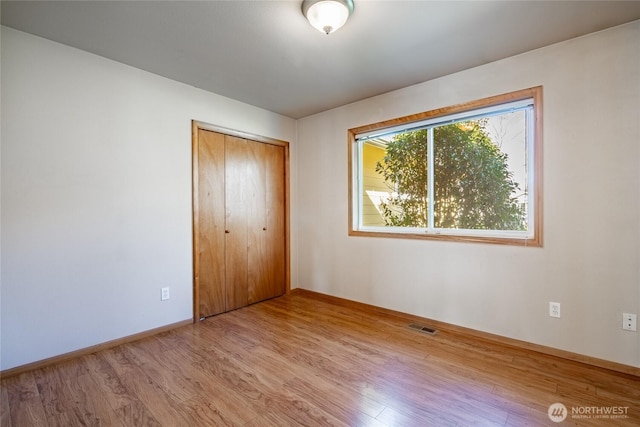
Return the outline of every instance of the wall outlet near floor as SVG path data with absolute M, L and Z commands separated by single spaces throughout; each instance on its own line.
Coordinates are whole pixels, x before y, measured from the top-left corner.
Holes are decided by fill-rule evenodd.
M 169 287 L 165 287 L 161 289 L 161 300 L 164 301 L 169 299 L 170 297 Z
M 622 329 L 625 330 L 632 331 L 636 332 L 637 322 L 637 314 L 623 313 L 623 322 Z
M 560 318 L 561 316 L 561 307 L 560 303 L 556 302 L 549 302 L 549 316 L 551 317 Z

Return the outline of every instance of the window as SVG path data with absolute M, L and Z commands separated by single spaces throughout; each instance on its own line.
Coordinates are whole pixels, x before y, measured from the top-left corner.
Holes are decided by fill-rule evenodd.
M 542 87 L 528 89 L 349 130 L 350 200 L 349 218 L 351 235 L 457 240 L 536 246 L 541 246 L 542 203 L 541 191 L 541 109 Z

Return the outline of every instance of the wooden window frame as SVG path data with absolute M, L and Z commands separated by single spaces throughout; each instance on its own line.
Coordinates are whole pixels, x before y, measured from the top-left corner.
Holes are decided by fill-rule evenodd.
M 450 241 L 473 242 L 521 246 L 542 247 L 543 224 L 542 169 L 542 134 L 543 128 L 542 99 L 543 93 L 542 86 L 530 88 L 481 99 L 380 122 L 348 129 L 348 236 L 375 237 Z M 474 110 L 518 101 L 533 98 L 533 117 L 534 121 L 533 138 L 533 185 L 530 191 L 530 199 L 533 205 L 532 235 L 526 238 L 518 237 L 504 237 L 469 235 L 384 231 L 368 231 L 359 230 L 356 216 L 359 190 L 355 188 L 359 181 L 353 176 L 357 169 L 359 159 L 354 157 L 356 151 L 357 135 L 399 126 L 450 115 L 468 112 Z

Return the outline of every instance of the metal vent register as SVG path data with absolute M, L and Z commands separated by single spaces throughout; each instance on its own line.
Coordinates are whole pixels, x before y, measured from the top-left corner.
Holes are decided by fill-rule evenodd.
M 427 326 L 416 324 L 410 324 L 407 326 L 411 329 L 413 329 L 423 333 L 431 335 L 435 335 L 437 332 L 437 330 L 429 327 Z

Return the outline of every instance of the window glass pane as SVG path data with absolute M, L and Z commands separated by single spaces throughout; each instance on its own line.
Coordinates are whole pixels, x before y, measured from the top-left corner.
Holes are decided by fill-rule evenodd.
M 374 188 L 372 178 L 367 179 L 363 178 L 365 195 L 372 194 L 378 197 L 377 209 L 381 225 L 397 227 L 419 227 L 426 228 L 428 224 L 428 210 L 427 139 L 428 131 L 425 129 L 417 131 L 400 133 L 392 136 L 378 139 L 374 142 L 369 141 L 365 144 L 365 150 L 372 150 L 368 145 L 377 144 L 381 151 L 375 161 L 374 175 L 377 179 L 378 187 Z M 362 170 L 366 174 L 367 166 Z M 364 222 L 365 225 L 374 224 Z
M 386 183 L 383 176 L 378 170 L 378 163 L 383 161 L 386 153 L 386 141 L 366 141 L 362 147 L 362 158 L 361 162 L 362 172 L 362 225 L 367 226 L 386 226 L 382 214 L 382 203 L 387 202 L 393 190 Z
M 434 128 L 434 227 L 444 229 L 497 230 L 527 230 L 526 199 L 527 190 L 526 145 L 526 113 L 521 110 L 478 119 L 464 121 Z

